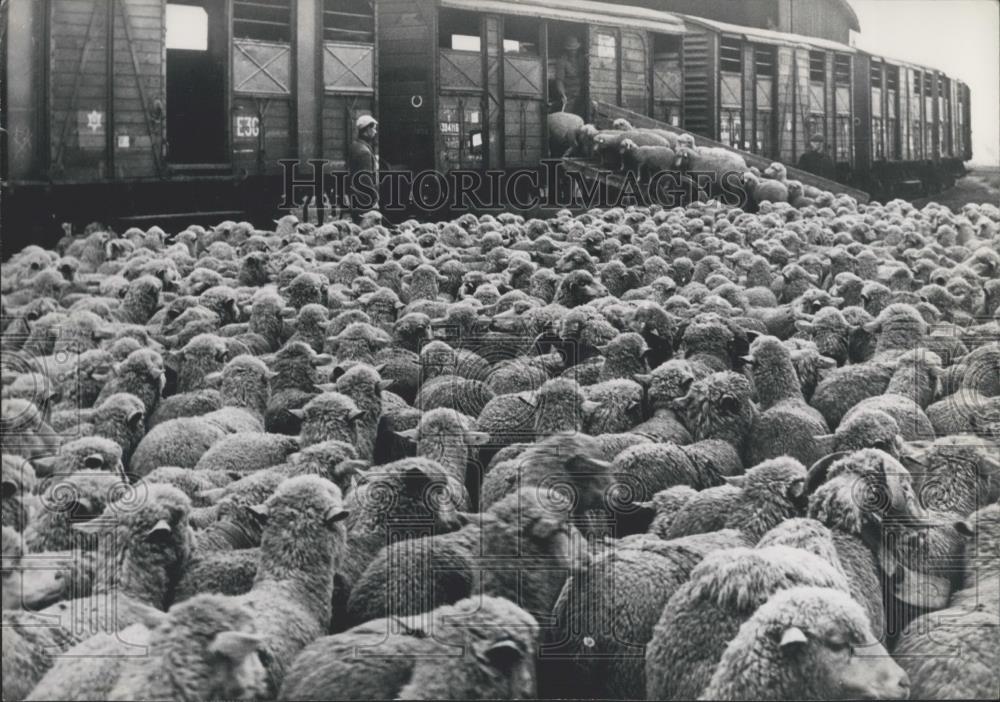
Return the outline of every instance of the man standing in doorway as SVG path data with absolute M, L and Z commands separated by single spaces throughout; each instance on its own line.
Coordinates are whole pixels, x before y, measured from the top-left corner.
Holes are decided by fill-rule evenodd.
M 356 120 L 356 137 L 350 147 L 348 157 L 348 191 L 350 199 L 350 211 L 355 222 L 360 221 L 361 215 L 366 211 L 378 209 L 378 188 L 377 159 L 374 146 L 377 135 L 377 121 L 370 115 L 363 115 Z
M 810 150 L 801 155 L 798 162 L 798 168 L 828 179 L 834 180 L 836 175 L 836 169 L 833 161 L 824 149 L 825 141 L 823 136 L 815 132 L 810 138 Z
M 564 45 L 564 52 L 556 62 L 555 73 L 555 82 L 552 91 L 552 95 L 556 108 L 585 117 L 585 106 L 583 86 L 585 71 L 580 50 L 581 44 L 577 36 L 571 35 L 567 39 Z

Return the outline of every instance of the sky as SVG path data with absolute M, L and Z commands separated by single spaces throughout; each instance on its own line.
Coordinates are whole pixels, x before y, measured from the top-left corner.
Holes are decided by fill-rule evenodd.
M 849 0 L 859 19 L 861 30 L 854 43 L 857 47 L 873 53 L 938 68 L 950 76 L 964 81 L 970 88 L 972 101 L 973 163 L 1000 166 L 1000 0 Z

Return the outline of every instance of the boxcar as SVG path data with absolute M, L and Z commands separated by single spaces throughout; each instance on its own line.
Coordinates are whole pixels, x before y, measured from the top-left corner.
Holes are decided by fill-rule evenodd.
M 380 140 L 383 157 L 395 166 L 412 170 L 499 169 L 537 167 L 545 152 L 549 80 L 567 38 L 573 35 L 580 41 L 585 57 L 584 91 L 588 102 L 597 98 L 647 113 L 654 112 L 677 124 L 680 119 L 681 83 L 680 38 L 685 28 L 679 18 L 668 13 L 583 0 L 552 0 L 543 3 L 520 0 L 381 0 L 377 9 L 380 46 L 379 74 L 383 120 Z
M 834 41 L 741 26 L 685 16 L 688 31 L 684 37 L 684 127 L 734 147 L 794 166 L 815 132 L 823 135 L 830 155 L 837 165 L 838 179 L 847 183 L 854 164 L 854 108 L 852 102 L 852 69 L 856 49 Z
M 968 91 L 963 84 L 934 69 L 859 52 L 857 56 L 855 100 L 858 106 L 858 116 L 865 128 L 858 144 L 856 179 L 870 189 L 886 197 L 893 195 L 919 196 L 953 185 L 955 178 L 964 172 L 963 162 L 971 158 L 970 133 L 968 129 Z
M 343 165 L 357 115 L 377 112 L 377 13 L 371 0 L 8 0 L 6 128 L 9 134 L 6 176 L 15 211 L 36 218 L 39 207 L 61 216 L 107 219 L 134 211 L 168 213 L 177 207 L 187 212 L 226 209 L 272 212 L 280 200 L 279 159 L 325 158 Z

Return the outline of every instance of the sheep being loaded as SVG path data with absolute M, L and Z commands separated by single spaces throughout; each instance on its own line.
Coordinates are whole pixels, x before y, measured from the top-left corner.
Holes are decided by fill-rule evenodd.
M 584 125 L 584 120 L 576 114 L 565 112 L 557 112 L 547 115 L 549 142 L 549 158 L 558 158 L 570 155 L 578 149 L 578 132 Z

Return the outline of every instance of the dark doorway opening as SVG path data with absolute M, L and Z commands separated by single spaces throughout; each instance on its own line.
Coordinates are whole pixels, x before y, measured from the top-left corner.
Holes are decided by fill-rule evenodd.
M 226 161 L 226 132 L 225 17 L 220 3 L 167 3 L 167 68 L 166 73 L 168 161 L 173 164 L 218 164 Z

